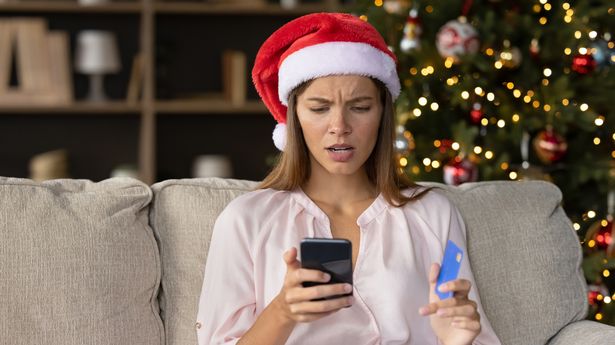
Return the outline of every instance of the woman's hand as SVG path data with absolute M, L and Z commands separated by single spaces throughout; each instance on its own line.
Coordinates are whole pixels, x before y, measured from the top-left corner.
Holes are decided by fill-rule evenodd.
M 429 304 L 419 309 L 419 313 L 425 316 L 430 314 L 430 322 L 433 330 L 440 341 L 445 345 L 470 345 L 474 339 L 478 336 L 481 330 L 480 319 L 477 309 L 477 304 L 473 301 L 468 299 L 468 295 L 470 291 L 471 285 L 470 281 L 463 279 L 453 280 L 441 285 L 441 292 L 446 292 L 450 291 L 454 292 L 453 297 L 441 301 L 435 291 L 436 282 L 440 267 L 438 264 L 432 264 L 429 276 L 430 291 L 429 298 Z
M 282 289 L 274 301 L 285 319 L 294 322 L 311 322 L 332 314 L 343 308 L 353 305 L 353 296 L 347 296 L 329 300 L 317 301 L 310 300 L 337 295 L 344 295 L 352 292 L 352 286 L 349 284 L 333 284 L 321 285 L 310 287 L 303 287 L 301 282 L 329 282 L 330 276 L 322 271 L 306 269 L 301 268 L 300 262 L 296 259 L 297 253 L 297 249 L 293 247 L 284 253 L 284 260 L 287 266 L 287 271 Z

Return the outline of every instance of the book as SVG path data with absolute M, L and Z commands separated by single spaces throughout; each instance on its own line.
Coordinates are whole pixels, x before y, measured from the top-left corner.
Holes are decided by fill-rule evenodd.
M 141 97 L 142 92 L 143 78 L 143 54 L 138 52 L 133 59 L 132 68 L 128 86 L 127 91 L 126 101 L 133 104 L 138 102 Z
M 51 89 L 51 77 L 48 54 L 49 50 L 47 42 L 46 31 L 47 24 L 45 20 L 40 18 L 22 18 L 14 20 L 17 36 L 17 68 L 20 82 L 19 89 L 25 92 L 35 94 L 38 96 L 45 96 L 49 94 Z
M 12 63 L 14 56 L 14 31 L 10 20 L 0 20 L 0 94 L 5 93 L 10 87 L 10 83 Z
M 225 98 L 235 106 L 240 106 L 245 104 L 247 96 L 247 71 L 246 54 L 240 51 L 228 50 L 223 52 L 222 64 L 223 80 L 223 91 Z
M 69 38 L 67 32 L 57 31 L 52 31 L 47 34 L 51 84 L 54 86 L 50 89 L 53 95 L 51 101 L 62 104 L 72 103 L 73 99 L 73 93 L 72 72 L 69 55 Z

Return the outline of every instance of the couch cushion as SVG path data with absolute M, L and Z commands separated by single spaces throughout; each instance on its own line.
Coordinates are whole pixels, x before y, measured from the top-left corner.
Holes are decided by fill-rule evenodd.
M 561 192 L 555 185 L 541 181 L 495 181 L 464 184 L 458 187 L 438 185 L 459 209 L 467 228 L 468 253 L 485 312 L 503 344 L 544 344 L 562 328 L 573 321 L 583 319 L 587 310 L 585 283 L 580 266 L 582 255 L 579 239 L 560 205 L 562 198 Z
M 152 194 L 148 186 L 133 179 L 117 178 L 95 183 L 85 180 L 53 180 L 40 183 L 18 178 L 0 178 L 0 312 L 0 337 L 12 344 L 51 344 L 55 345 L 108 344 L 144 345 L 163 344 L 164 338 L 157 299 L 160 276 L 160 262 L 154 236 L 147 222 L 148 207 Z
M 560 206 L 561 193 L 554 185 L 540 181 L 518 182 L 497 181 L 475 183 L 454 187 L 432 183 L 421 183 L 439 187 L 438 191 L 448 196 L 460 210 L 467 227 L 469 256 L 486 314 L 504 345 L 544 344 L 565 325 L 574 320 L 582 319 L 586 310 L 585 285 L 580 269 L 581 252 L 579 243 L 570 222 Z M 195 179 L 163 182 L 153 186 L 155 201 L 151 210 L 150 221 L 158 238 L 163 264 L 161 307 L 166 328 L 168 345 L 185 344 L 196 344 L 195 325 L 206 257 L 213 225 L 218 214 L 232 199 L 256 186 L 255 182 L 217 179 Z
M 214 178 L 201 179 L 167 180 L 153 185 L 154 199 L 150 212 L 150 223 L 153 228 L 158 241 L 162 264 L 162 290 L 159 297 L 161 314 L 165 327 L 167 345 L 197 344 L 197 339 L 195 326 L 200 292 L 202 285 L 206 258 L 214 223 L 219 213 L 232 199 L 256 187 L 256 182 Z

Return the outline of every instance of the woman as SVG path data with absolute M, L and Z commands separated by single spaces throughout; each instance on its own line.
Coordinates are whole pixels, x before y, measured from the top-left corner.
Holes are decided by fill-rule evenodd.
M 198 321 L 202 325 L 197 332 L 200 344 L 405 344 L 437 345 L 500 344 L 482 310 L 468 261 L 463 261 L 459 279 L 446 283 L 443 290 L 455 292 L 452 298 L 440 300 L 435 293 L 435 282 L 443 252 L 446 242 L 450 239 L 465 250 L 465 229 L 459 213 L 444 196 L 413 184 L 399 174 L 393 157 L 394 121 L 392 102 L 400 91 L 394 56 L 372 26 L 350 15 L 321 13 L 304 16 L 288 23 L 273 34 L 259 50 L 253 72 L 255 87 L 278 122 L 274 134 L 275 145 L 283 152 L 278 164 L 257 190 L 243 195 L 232 201 L 220 215 L 215 225 L 199 305 Z M 347 238 L 352 244 L 353 285 L 330 284 L 304 288 L 301 282 L 327 282 L 330 277 L 320 271 L 301 268 L 296 247 L 304 237 Z M 354 296 L 315 301 L 322 297 L 347 294 L 351 290 Z

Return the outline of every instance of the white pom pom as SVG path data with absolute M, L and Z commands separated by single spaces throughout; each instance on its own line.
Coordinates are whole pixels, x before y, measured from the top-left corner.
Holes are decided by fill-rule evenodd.
M 278 123 L 275 128 L 273 132 L 272 139 L 273 137 L 274 144 L 278 150 L 283 151 L 286 145 L 286 125 L 282 123 Z

